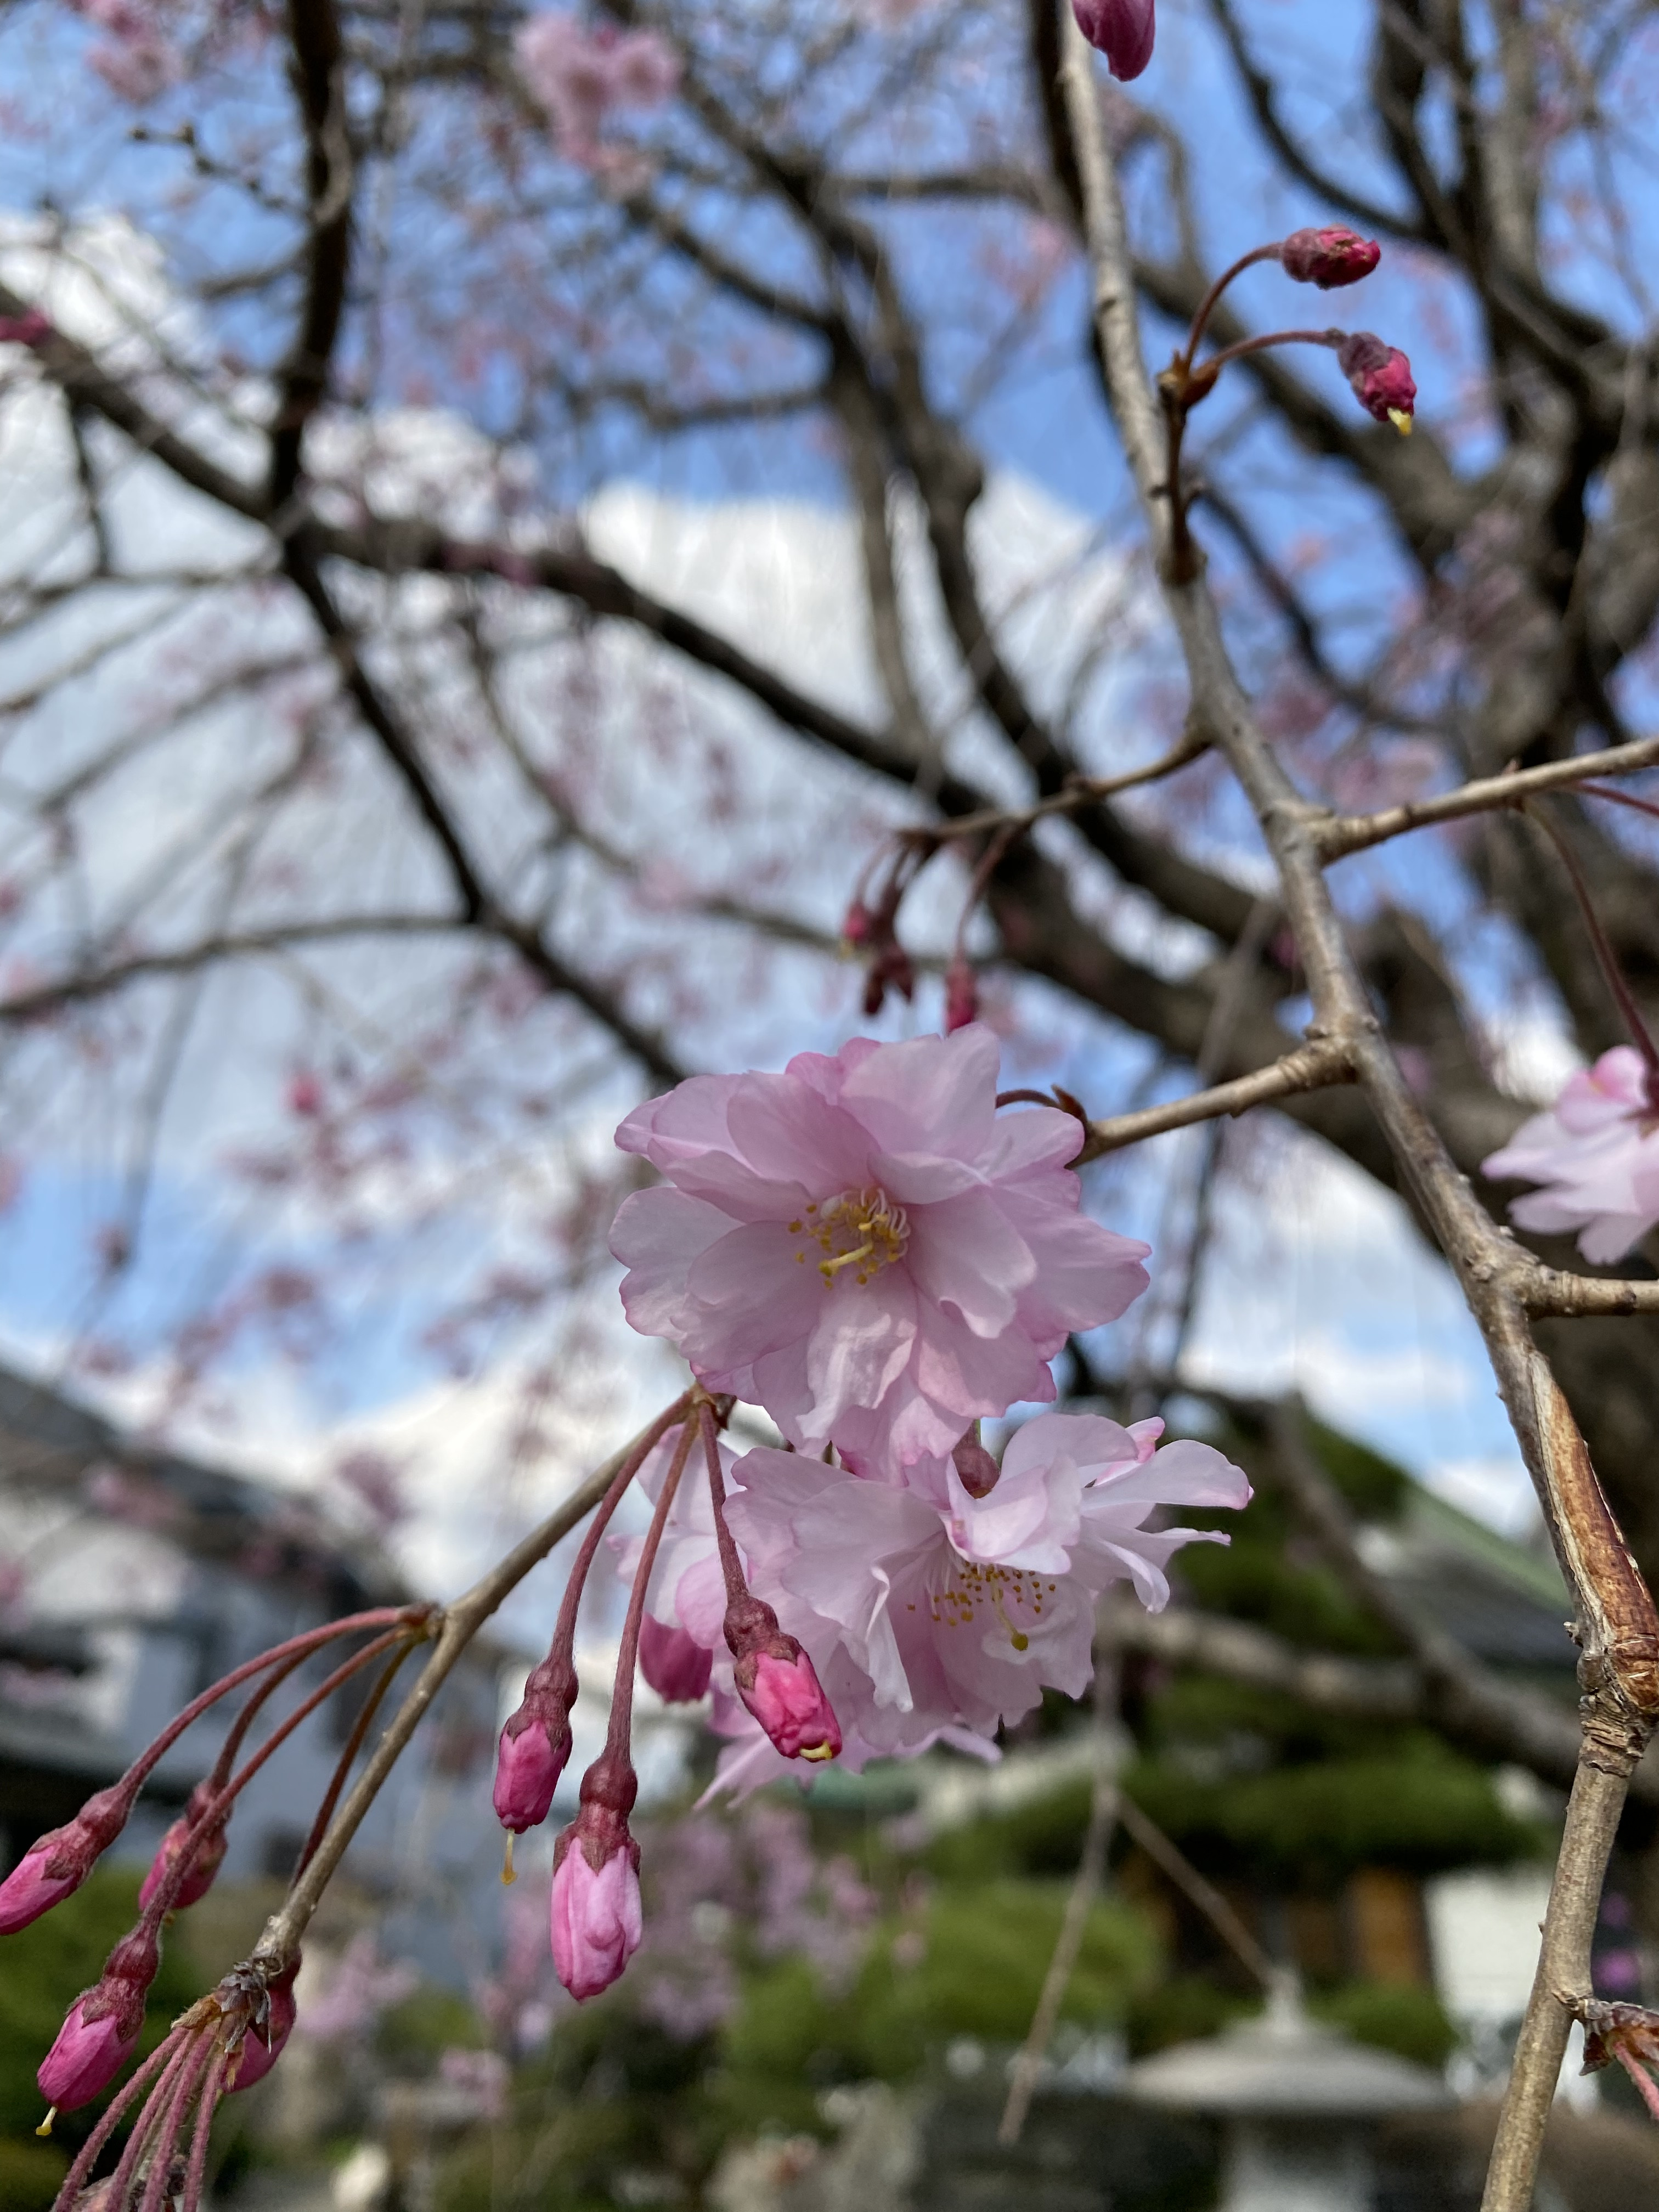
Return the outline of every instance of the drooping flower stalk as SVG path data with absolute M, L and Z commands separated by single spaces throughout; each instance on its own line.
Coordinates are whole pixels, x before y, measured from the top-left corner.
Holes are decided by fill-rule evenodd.
M 295 1655 L 301 1658 L 339 1637 L 426 1614 L 426 1608 L 382 1607 L 331 1622 L 289 1639 L 237 1667 L 192 1699 L 152 1741 L 115 1784 L 90 1798 L 71 1822 L 39 1839 L 0 1885 L 0 1934 L 13 1932 L 30 1923 L 80 1887 L 101 1854 L 122 1831 L 145 1780 L 169 1748 L 200 1716 L 234 1688 Z
M 638 1786 L 631 1759 L 631 1718 L 634 1678 L 647 1595 L 667 1520 L 697 1431 L 690 1419 L 684 1420 L 638 1561 L 620 1644 L 605 1749 L 582 1777 L 578 1818 L 557 1839 L 550 1904 L 550 1946 L 560 1981 L 579 2002 L 599 1994 L 619 1977 L 642 1936 L 642 1916 L 638 1881 L 639 1848 L 628 1826 Z M 701 1414 L 708 1403 L 700 1391 L 692 1395 Z
M 684 1419 L 691 1401 L 688 1392 L 653 1422 L 619 1469 L 591 1518 L 568 1580 L 548 1656 L 527 1677 L 521 1702 L 501 1729 L 493 1801 L 497 1816 L 508 1832 L 502 1879 L 511 1882 L 514 1837 L 545 1821 L 572 1746 L 569 1717 L 580 1688 L 574 1662 L 574 1632 L 582 1595 L 599 1545 L 619 1504 L 653 1449 L 676 1422 Z
M 782 1756 L 816 1763 L 836 1757 L 842 1747 L 842 1730 L 811 1660 L 798 1639 L 782 1631 L 775 1609 L 750 1590 L 726 1519 L 724 1481 L 713 1418 L 706 1405 L 698 1411 L 709 1481 L 716 1541 L 728 1600 L 723 1631 L 734 1662 L 733 1682 L 743 1705 Z
M 76 1999 L 38 2074 L 39 2084 L 52 2111 L 78 2108 L 107 2087 L 131 2052 L 144 2019 L 146 1991 L 160 1964 L 160 1930 L 206 1838 L 223 1826 L 238 1796 L 275 1753 L 314 1710 L 396 1642 L 413 1639 L 411 1626 L 427 1625 L 424 1609 L 417 1622 L 386 1631 L 332 1671 L 271 1733 L 199 1813 L 149 1898 L 135 1929 L 112 1950 L 99 1982 Z

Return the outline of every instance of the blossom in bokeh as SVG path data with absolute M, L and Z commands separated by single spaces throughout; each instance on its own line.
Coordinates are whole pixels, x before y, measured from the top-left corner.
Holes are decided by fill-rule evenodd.
M 1532 1182 L 1541 1188 L 1512 1202 L 1510 1214 L 1519 1226 L 1545 1232 L 1578 1231 L 1579 1249 L 1595 1264 L 1609 1264 L 1624 1258 L 1659 1219 L 1659 1086 L 1642 1055 L 1631 1046 L 1619 1046 L 1569 1079 L 1553 1108 L 1523 1123 L 1505 1146 L 1482 1162 L 1482 1171 L 1491 1179 Z

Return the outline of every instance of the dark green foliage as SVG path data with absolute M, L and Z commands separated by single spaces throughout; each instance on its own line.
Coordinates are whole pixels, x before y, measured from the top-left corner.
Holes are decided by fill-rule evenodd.
M 1504 1809 L 1488 1771 L 1427 1736 L 1411 1736 L 1368 1756 L 1314 1759 L 1257 1772 L 1200 1775 L 1170 1759 L 1139 1761 L 1125 1778 L 1136 1800 L 1206 1872 L 1275 1887 L 1328 1887 L 1363 1866 L 1386 1866 L 1423 1875 L 1474 1863 L 1502 1864 L 1537 1854 L 1542 1839 L 1535 1829 Z
M 1343 2027 L 1357 2039 L 1437 2070 L 1442 2067 L 1458 2043 L 1458 2033 L 1432 1990 L 1389 1984 L 1358 1982 L 1310 1997 L 1310 2008 L 1316 2016 Z
M 137 1919 L 138 1872 L 100 1867 L 81 1890 L 27 1929 L 0 1939 L 0 2212 L 31 2212 L 51 2203 L 62 2172 L 64 2153 L 73 2153 L 95 2123 L 102 2100 L 58 2121 L 52 2144 L 37 2143 L 33 2131 L 45 2112 L 33 2076 L 74 1998 L 97 1981 L 106 1957 Z M 161 1971 L 150 1993 L 141 2049 L 148 2052 L 165 2035 L 173 2021 L 199 1993 L 198 1979 L 176 1944 L 164 1953 Z

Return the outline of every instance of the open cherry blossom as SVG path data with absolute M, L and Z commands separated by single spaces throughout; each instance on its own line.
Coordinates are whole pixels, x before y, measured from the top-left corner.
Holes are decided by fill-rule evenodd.
M 798 1449 L 817 1451 L 830 1441 L 857 1471 L 894 1479 L 905 1467 L 946 1456 L 974 1419 L 1056 1395 L 1048 1363 L 1071 1334 L 1116 1318 L 1146 1285 L 1146 1248 L 1079 1214 L 1079 1184 L 1066 1166 L 1083 1140 L 1078 1121 L 1056 1109 L 996 1113 L 998 1042 L 987 1027 L 973 1023 L 952 1035 L 885 1045 L 856 1039 L 834 1057 L 802 1054 L 779 1073 L 696 1077 L 630 1113 L 617 1132 L 618 1146 L 647 1158 L 668 1180 L 624 1201 L 612 1230 L 611 1251 L 629 1269 L 621 1293 L 633 1327 L 676 1344 L 706 1386 L 763 1406 Z
M 1571 1075 L 1552 1109 L 1522 1123 L 1507 1145 L 1482 1162 L 1483 1173 L 1495 1180 L 1522 1180 L 1542 1187 L 1511 1203 L 1510 1213 L 1518 1226 L 1544 1231 L 1578 1231 L 1579 1249 L 1591 1262 L 1610 1265 L 1627 1255 L 1659 1218 L 1659 1103 L 1646 1061 L 1634 1048 L 1620 1045 L 1602 1054 L 1591 1067 Z
M 1226 1541 L 1219 1533 L 1144 1527 L 1155 1508 L 1165 1504 L 1242 1507 L 1251 1495 L 1247 1478 L 1212 1447 L 1188 1440 L 1157 1449 L 1161 1424 L 1141 1423 L 1133 1432 L 1102 1418 L 1048 1414 L 1026 1425 L 1009 1444 L 1000 1482 L 987 1498 L 972 1498 L 951 1469 L 942 1499 L 922 1490 L 875 1484 L 795 1455 L 757 1449 L 737 1462 L 726 1517 L 746 1556 L 751 1582 L 811 1656 L 846 1734 L 888 1753 L 912 1753 L 945 1728 L 963 1727 L 984 1737 L 1036 1705 L 1046 1685 L 1078 1696 L 1091 1676 L 1095 1601 L 1110 1582 L 1127 1578 L 1152 1610 L 1168 1601 L 1168 1559 L 1187 1541 Z

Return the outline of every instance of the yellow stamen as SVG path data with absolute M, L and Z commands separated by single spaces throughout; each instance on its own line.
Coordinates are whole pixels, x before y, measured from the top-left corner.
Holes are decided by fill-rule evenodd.
M 829 1280 L 841 1268 L 871 1256 L 874 1250 L 874 1243 L 867 1238 L 865 1243 L 851 1251 L 819 1262 L 819 1272 Z
M 1388 411 L 1389 420 L 1402 436 L 1410 436 L 1413 426 L 1413 416 L 1401 409 L 1390 408 Z
M 814 1763 L 826 1761 L 836 1756 L 830 1747 L 826 1743 L 813 1747 L 804 1749 L 799 1755 L 802 1759 Z
M 514 1883 L 517 1878 L 514 1863 L 514 1850 L 515 1838 L 514 1832 L 507 1832 L 501 1875 L 501 1881 L 505 1887 Z
M 34 2132 L 40 2137 L 51 2136 L 58 2108 L 54 2106 L 51 2108 L 43 2122 L 38 2125 Z

